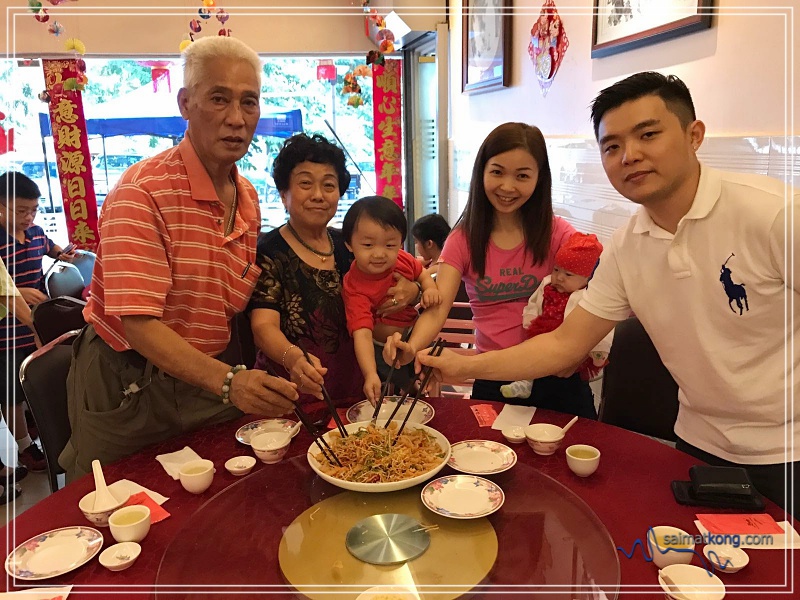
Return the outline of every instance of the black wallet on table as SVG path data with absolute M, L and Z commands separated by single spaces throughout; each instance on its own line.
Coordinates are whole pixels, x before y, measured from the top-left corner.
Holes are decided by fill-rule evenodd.
M 679 503 L 687 505 L 742 509 L 752 511 L 763 511 L 765 507 L 763 499 L 753 485 L 746 470 L 739 467 L 693 466 L 689 471 L 691 481 L 672 481 L 672 487 L 673 494 Z

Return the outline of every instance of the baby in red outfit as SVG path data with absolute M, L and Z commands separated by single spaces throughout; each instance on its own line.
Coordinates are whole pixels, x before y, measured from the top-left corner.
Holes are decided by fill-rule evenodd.
M 577 306 L 580 300 L 602 252 L 603 246 L 593 234 L 578 233 L 572 235 L 568 241 L 560 248 L 555 257 L 555 266 L 551 275 L 546 277 L 531 297 L 523 313 L 523 325 L 529 337 L 535 336 L 555 330 L 563 321 L 566 315 Z M 606 364 L 613 331 L 597 345 L 577 369 L 582 381 L 589 381 L 597 377 Z M 526 398 L 531 396 L 533 380 L 520 380 L 501 386 L 501 392 L 505 398 Z

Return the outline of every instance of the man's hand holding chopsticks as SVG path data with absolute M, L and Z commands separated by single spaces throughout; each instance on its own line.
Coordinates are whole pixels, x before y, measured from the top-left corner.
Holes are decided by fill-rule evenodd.
M 295 402 L 299 398 L 296 385 L 282 378 L 271 376 L 261 370 L 244 370 L 236 373 L 231 381 L 230 399 L 233 404 L 245 413 L 269 417 L 279 417 L 292 412 L 295 408 Z

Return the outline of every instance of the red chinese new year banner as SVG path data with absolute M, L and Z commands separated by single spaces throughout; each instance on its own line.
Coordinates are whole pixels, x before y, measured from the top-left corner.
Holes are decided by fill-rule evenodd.
M 397 59 L 386 59 L 384 66 L 373 64 L 374 135 L 377 194 L 391 199 L 403 209 L 402 186 L 402 140 L 401 61 Z
M 78 77 L 76 59 L 58 60 L 42 59 L 46 89 L 50 97 L 49 107 L 57 167 L 64 205 L 64 211 L 69 239 L 80 248 L 96 252 L 99 239 L 97 220 L 97 208 L 83 107 L 81 92 L 74 90 L 64 90 L 63 85 L 68 79 Z

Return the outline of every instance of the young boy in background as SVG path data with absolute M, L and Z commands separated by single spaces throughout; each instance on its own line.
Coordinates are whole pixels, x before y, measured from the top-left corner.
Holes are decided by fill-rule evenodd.
M 377 317 L 377 309 L 385 300 L 388 288 L 395 284 L 395 272 L 417 283 L 420 289 L 421 303 L 424 308 L 438 305 L 442 300 L 435 283 L 416 258 L 401 248 L 407 233 L 407 224 L 402 209 L 390 199 L 379 196 L 370 196 L 356 201 L 345 215 L 342 231 L 347 247 L 354 254 L 354 262 L 343 281 L 343 294 L 348 330 L 353 337 L 356 357 L 365 379 L 364 390 L 367 399 L 374 405 L 379 398 L 381 391 L 381 370 L 385 378 L 390 367 L 381 358 L 383 342 L 395 332 L 401 332 L 415 323 L 418 314 L 413 305 L 391 316 Z M 413 377 L 413 370 L 407 369 L 398 373 L 395 382 L 402 385 Z
M 75 255 L 74 249 L 67 253 L 46 236 L 43 229 L 34 223 L 39 204 L 40 191 L 37 185 L 22 173 L 8 172 L 0 176 L 0 258 L 4 263 L 26 304 L 33 306 L 48 299 L 43 285 L 42 256 L 71 262 Z M 19 447 L 19 462 L 32 472 L 46 471 L 46 460 L 41 450 L 32 442 L 25 411 L 25 397 L 19 379 L 19 373 L 21 362 L 36 349 L 36 340 L 33 330 L 13 316 L 8 316 L 0 321 L 0 362 L 4 369 L 3 396 L 6 400 L 5 417 Z M 10 418 L 8 409 L 14 401 L 14 416 Z

